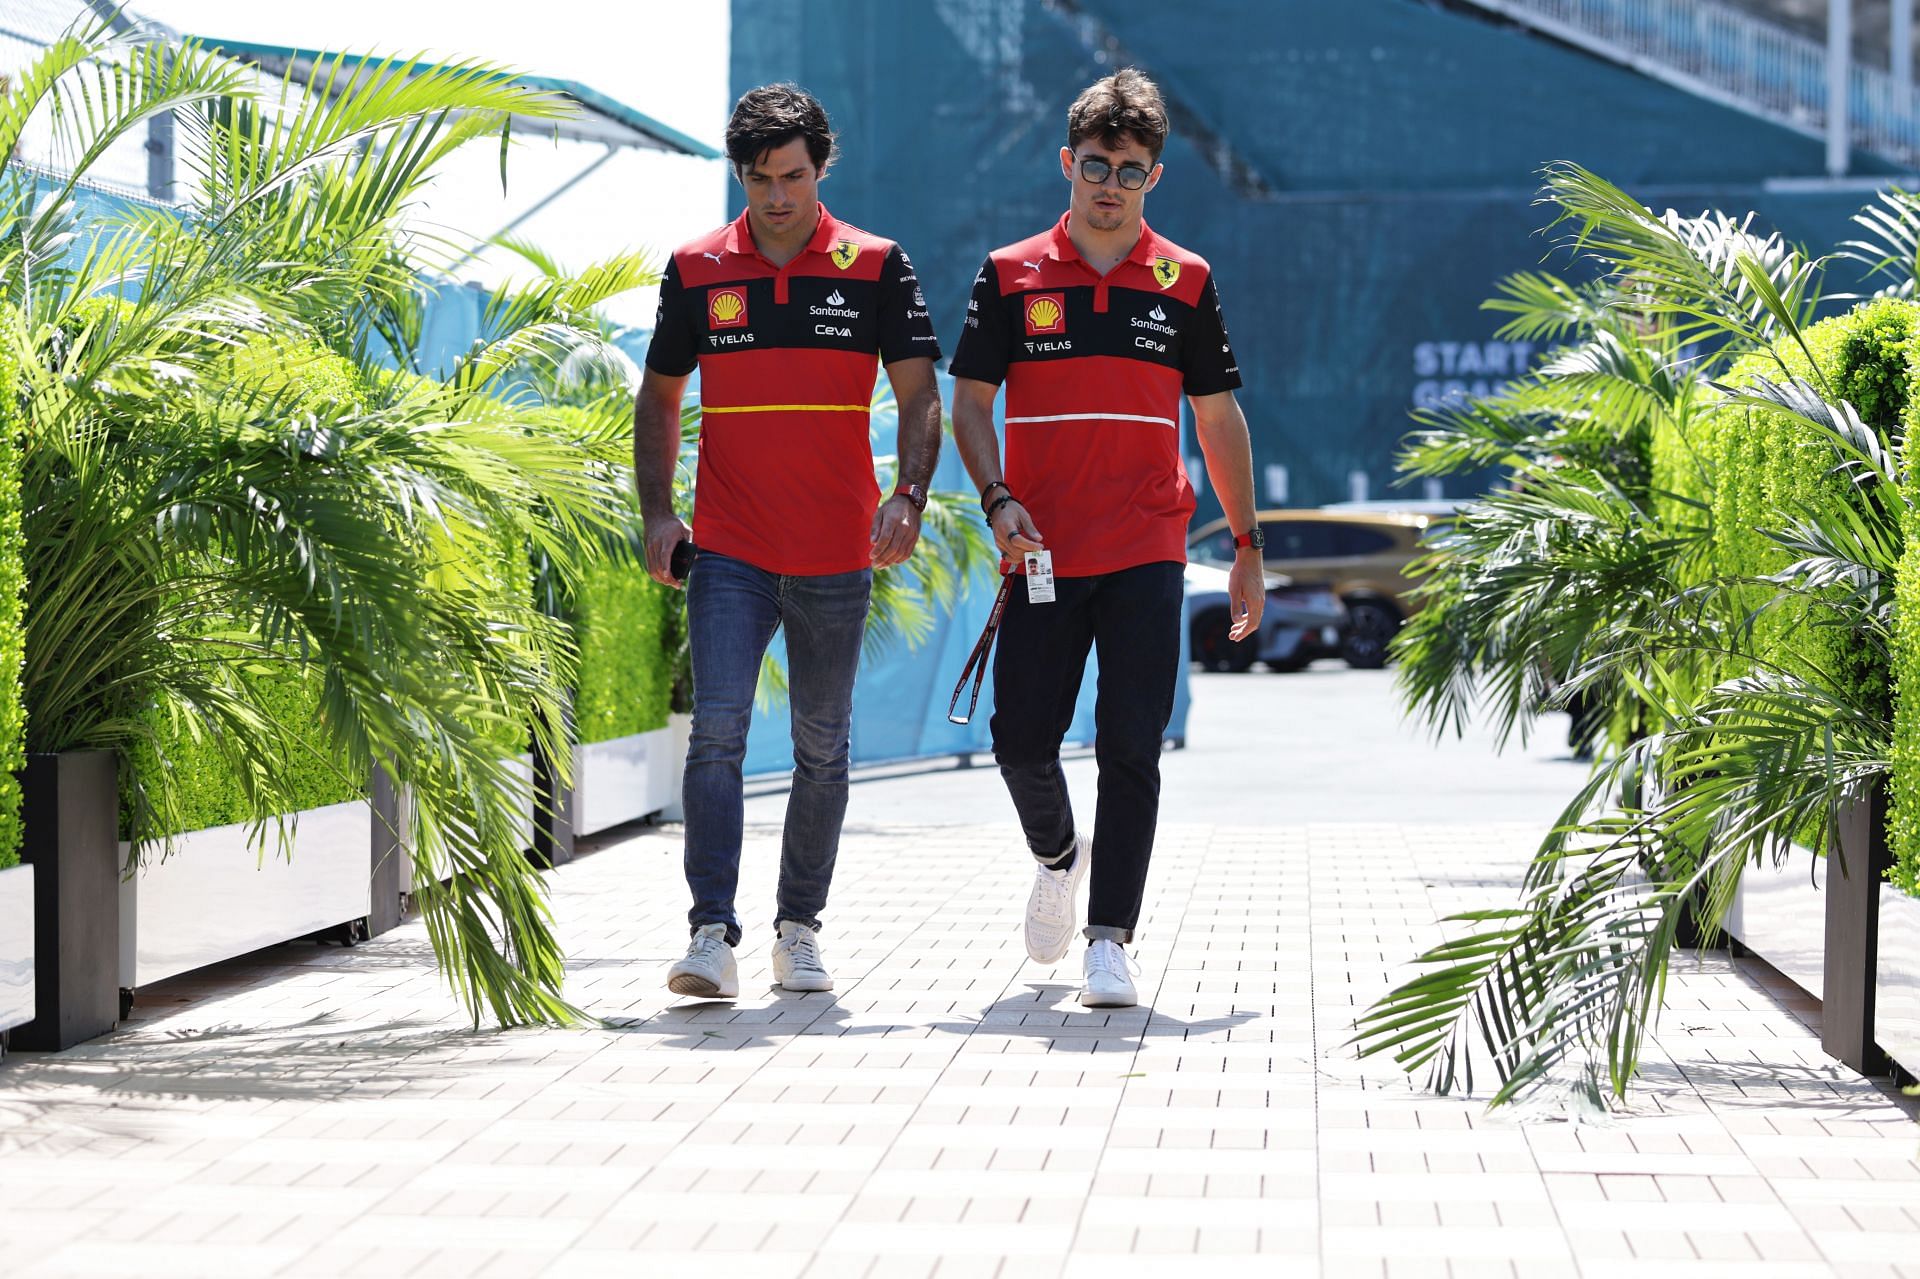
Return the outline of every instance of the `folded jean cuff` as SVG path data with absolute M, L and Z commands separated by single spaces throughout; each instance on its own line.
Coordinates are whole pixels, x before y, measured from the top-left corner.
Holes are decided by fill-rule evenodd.
M 778 914 L 773 925 L 776 934 L 781 923 L 794 923 L 805 927 L 816 933 L 823 931 L 820 919 L 811 917 L 803 917 L 793 914 Z
M 740 945 L 743 935 L 743 931 L 737 923 L 721 920 L 710 920 L 703 923 L 694 924 L 690 925 L 690 936 L 698 933 L 699 929 L 713 923 L 724 923 L 726 927 L 725 941 L 729 947 L 736 948 Z
M 1111 926 L 1089 925 L 1083 929 L 1083 935 L 1089 940 L 1108 940 L 1124 944 L 1131 944 L 1134 939 L 1134 929 Z

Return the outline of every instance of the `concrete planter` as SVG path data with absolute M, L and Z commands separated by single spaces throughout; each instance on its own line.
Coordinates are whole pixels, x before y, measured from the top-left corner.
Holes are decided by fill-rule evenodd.
M 180 835 L 173 856 L 154 859 L 120 885 L 119 986 L 131 989 L 268 946 L 340 926 L 343 939 L 363 935 L 371 908 L 370 851 L 375 845 L 373 811 L 369 801 L 356 800 L 297 813 L 291 857 L 281 857 L 270 831 L 264 853 L 251 842 L 246 824 L 217 827 Z
M 605 741 L 581 744 L 576 750 L 574 810 L 577 834 L 589 834 L 661 812 L 670 803 L 678 803 L 678 775 L 684 760 L 684 746 L 676 756 L 674 730 L 670 727 Z
M 16 1049 L 59 1051 L 113 1030 L 120 1014 L 117 943 L 120 925 L 117 757 L 110 751 L 29 754 L 22 780 L 23 862 L 33 868 L 33 1018 L 10 1033 L 10 1045 Z
M 27 864 L 0 871 L 0 1034 L 31 1020 L 35 1014 L 35 987 L 34 868 Z
M 1884 1073 L 1887 1063 L 1877 1022 L 1883 960 L 1883 901 L 1895 894 L 1881 891 L 1891 858 L 1887 837 L 1885 789 L 1878 788 L 1840 811 L 1836 824 L 1838 843 L 1826 857 L 1815 858 L 1799 849 L 1784 867 L 1747 866 L 1726 925 L 1730 935 L 1822 1003 L 1821 1046 L 1830 1055 L 1864 1074 Z
M 1881 1049 L 1909 1075 L 1920 1077 L 1920 900 L 1884 886 L 1879 897 L 1879 963 L 1876 976 L 1877 990 L 1875 1037 Z
M 669 715 L 670 746 L 660 763 L 665 775 L 661 785 L 668 798 L 661 811 L 661 820 L 679 822 L 686 820 L 681 800 L 685 763 L 689 749 L 692 719 L 692 714 L 675 712 Z
M 1724 926 L 1729 936 L 1782 973 L 1814 999 L 1822 998 L 1824 985 L 1824 898 L 1822 892 L 1826 876 L 1826 858 L 1816 858 L 1804 849 L 1797 849 L 1784 866 L 1747 865 Z

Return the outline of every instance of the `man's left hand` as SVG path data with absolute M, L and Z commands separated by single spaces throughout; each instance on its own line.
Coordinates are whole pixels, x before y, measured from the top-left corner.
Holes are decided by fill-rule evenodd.
M 888 498 L 877 511 L 871 531 L 872 565 L 874 569 L 883 569 L 903 563 L 910 557 L 917 542 L 921 525 L 921 513 L 911 500 L 901 495 Z
M 1229 604 L 1233 621 L 1228 634 L 1233 641 L 1244 640 L 1258 631 L 1265 604 L 1265 578 L 1263 560 L 1257 549 L 1244 547 L 1236 556 L 1229 577 Z

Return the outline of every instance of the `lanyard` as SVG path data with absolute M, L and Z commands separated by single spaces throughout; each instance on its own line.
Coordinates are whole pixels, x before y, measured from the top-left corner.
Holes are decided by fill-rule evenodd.
M 979 697 L 987 666 L 987 659 L 992 649 L 1004 612 L 1012 579 L 1010 575 L 1004 576 L 986 624 L 969 657 L 956 685 L 950 700 L 948 719 L 951 724 L 964 725 L 969 723 Z M 964 715 L 956 716 L 954 710 L 971 674 L 973 681 L 968 710 Z

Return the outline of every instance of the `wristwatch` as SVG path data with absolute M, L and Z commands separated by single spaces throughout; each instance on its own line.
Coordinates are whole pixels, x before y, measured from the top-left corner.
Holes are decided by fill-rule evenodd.
M 919 511 L 924 511 L 928 500 L 927 490 L 924 485 L 917 484 L 902 484 L 895 489 L 894 496 L 905 496 Z
M 1235 536 L 1233 544 L 1236 549 L 1251 547 L 1258 549 L 1263 549 L 1265 545 L 1265 537 L 1262 529 L 1257 524 L 1247 533 Z

